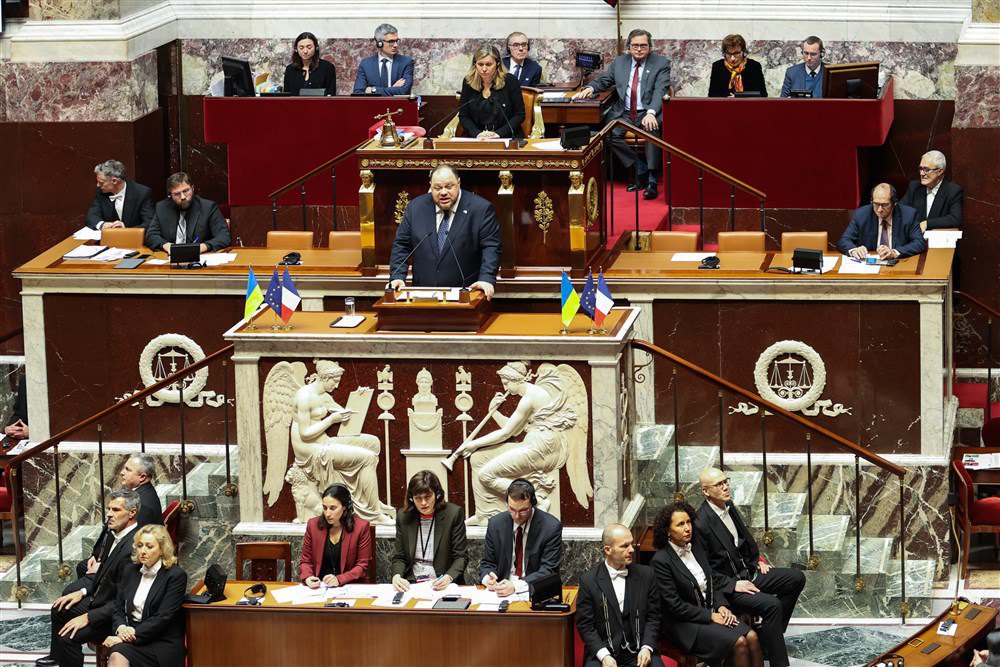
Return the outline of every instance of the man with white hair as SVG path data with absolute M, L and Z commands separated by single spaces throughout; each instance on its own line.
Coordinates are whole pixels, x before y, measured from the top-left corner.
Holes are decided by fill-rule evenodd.
M 93 229 L 104 229 L 134 227 L 140 226 L 146 228 L 153 217 L 154 212 L 150 188 L 126 178 L 126 170 L 123 164 L 116 160 L 108 160 L 94 167 L 97 188 L 93 202 L 85 217 L 86 225 Z
M 932 150 L 922 156 L 919 167 L 919 179 L 911 181 L 907 190 L 900 203 L 916 210 L 921 230 L 944 228 L 960 228 L 962 224 L 964 195 L 962 187 L 944 178 L 946 159 L 942 151 Z

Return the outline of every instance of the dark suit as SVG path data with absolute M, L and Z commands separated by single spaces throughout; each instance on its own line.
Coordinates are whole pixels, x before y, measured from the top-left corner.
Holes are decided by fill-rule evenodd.
M 541 81 L 542 75 L 542 69 L 539 63 L 530 58 L 526 58 L 522 64 L 520 74 L 517 79 L 521 86 L 528 86 L 533 87 L 538 86 Z M 502 60 L 507 70 L 513 73 L 513 69 L 511 66 L 511 56 L 505 56 Z
M 714 62 L 712 66 L 708 97 L 727 97 L 734 91 L 730 90 L 731 75 L 725 63 L 725 59 L 721 59 Z M 762 97 L 767 97 L 766 85 L 761 65 L 758 61 L 748 58 L 741 76 L 743 84 L 743 92 L 759 91 Z
M 26 385 L 26 374 L 22 371 L 18 384 L 18 389 L 14 404 L 12 413 L 6 425 L 8 426 L 14 424 L 19 420 L 23 421 L 26 425 L 28 423 L 27 396 Z
M 908 206 L 897 204 L 894 208 L 892 230 L 892 248 L 900 253 L 900 257 L 903 258 L 922 253 L 928 248 L 919 226 L 916 210 Z M 844 254 L 857 247 L 864 246 L 870 253 L 879 246 L 879 220 L 871 204 L 867 204 L 856 209 L 851 221 L 837 244 L 838 250 Z
M 562 551 L 562 524 L 558 519 L 536 507 L 533 512 L 524 548 L 522 580 L 529 584 L 552 573 L 559 574 Z M 507 511 L 491 518 L 488 523 L 484 543 L 484 553 L 480 569 L 480 581 L 492 571 L 499 580 L 509 579 L 514 573 L 514 564 L 512 558 L 514 543 L 514 526 L 513 519 Z
M 700 658 L 712 667 L 720 666 L 731 651 L 734 643 L 752 630 L 742 622 L 732 629 L 712 621 L 712 613 L 729 604 L 729 600 L 725 593 L 717 587 L 717 576 L 711 569 L 707 555 L 696 539 L 692 544 L 692 553 L 707 578 L 705 595 L 701 593 L 695 577 L 669 544 L 654 553 L 651 563 L 659 590 L 661 605 L 661 636 L 666 637 L 673 645 Z
M 630 109 L 626 105 L 626 94 L 630 89 L 633 72 L 633 58 L 629 54 L 616 57 L 608 69 L 588 85 L 596 94 L 612 88 L 617 92 L 617 99 L 606 114 L 607 121 L 621 119 L 640 127 L 642 118 L 651 109 L 662 128 L 662 99 L 668 92 L 671 81 L 670 77 L 671 63 L 665 56 L 650 54 L 644 60 L 641 67 L 639 98 L 642 107 L 635 120 L 631 119 Z M 636 155 L 635 150 L 624 142 L 625 130 L 618 128 L 611 133 L 612 146 L 620 161 L 629 169 L 635 164 L 637 178 L 640 182 L 647 179 L 655 183 L 655 172 L 659 166 L 660 150 L 650 143 L 646 144 L 645 157 Z
M 88 227 L 95 229 L 101 222 L 122 220 L 126 227 L 135 227 L 140 226 L 148 228 L 154 214 L 150 188 L 131 180 L 125 180 L 126 185 L 122 216 L 119 218 L 115 204 L 110 199 L 110 195 L 96 188 L 94 200 L 87 213 L 85 220 Z
M 783 98 L 789 98 L 792 90 L 811 90 L 813 99 L 822 98 L 822 86 L 823 70 L 821 66 L 814 78 L 807 75 L 805 63 L 799 63 L 791 66 L 786 70 L 780 95 Z
M 595 655 L 603 648 L 608 648 L 620 666 L 627 664 L 634 665 L 636 656 L 623 648 L 627 639 L 630 646 L 637 650 L 643 646 L 649 646 L 653 651 L 652 665 L 663 665 L 657 653 L 659 640 L 661 611 L 658 588 L 651 568 L 640 564 L 628 565 L 623 610 L 619 608 L 613 585 L 606 564 L 603 560 L 581 576 L 577 601 L 576 624 L 585 647 L 584 667 L 600 665 Z
M 378 95 L 386 96 L 399 95 L 409 95 L 413 84 L 413 76 L 414 62 L 412 58 L 398 54 L 393 57 L 388 79 L 388 87 L 382 87 L 380 80 L 380 61 L 382 57 L 377 53 L 362 60 L 359 65 L 353 90 L 354 93 L 364 93 L 367 87 L 375 87 Z M 406 80 L 402 86 L 394 87 L 393 84 L 400 79 Z
M 783 635 L 805 582 L 804 574 L 799 570 L 772 567 L 766 575 L 759 572 L 758 565 L 760 558 L 758 546 L 735 506 L 728 502 L 729 513 L 736 528 L 739 541 L 738 545 L 709 502 L 705 501 L 699 510 L 695 523 L 699 539 L 707 551 L 711 567 L 718 577 L 718 585 L 730 598 L 734 613 L 750 613 L 763 619 L 759 629 L 761 645 L 767 651 L 772 667 L 786 667 L 789 662 Z M 750 580 L 761 592 L 754 594 L 734 592 L 737 580 Z
M 503 89 L 494 88 L 489 99 L 484 98 L 482 92 L 472 88 L 467 81 L 463 80 L 459 109 L 459 119 L 467 136 L 476 137 L 483 131 L 491 128 L 498 136 L 506 138 L 523 138 L 524 134 L 521 125 L 526 115 L 520 84 L 513 76 L 506 76 Z
M 199 243 L 207 244 L 209 251 L 221 250 L 231 245 L 230 231 L 223 216 L 216 203 L 196 195 L 186 213 L 186 242 L 193 243 L 197 239 Z M 148 228 L 145 239 L 146 246 L 155 251 L 161 249 L 164 243 L 174 244 L 176 237 L 180 209 L 168 198 L 157 203 L 153 219 Z
M 340 575 L 335 575 L 340 585 L 366 580 L 368 567 L 374 556 L 374 546 L 370 537 L 369 522 L 355 516 L 353 532 L 341 531 Z M 322 515 L 309 520 L 306 527 L 299 566 L 299 577 L 301 582 L 311 576 L 319 576 L 325 546 L 329 536 L 326 520 Z
M 120 586 L 112 622 L 113 632 L 121 625 L 133 627 L 136 635 L 135 642 L 121 644 L 113 648 L 111 652 L 117 652 L 129 659 L 130 667 L 182 667 L 185 663 L 185 619 L 181 607 L 187 588 L 188 577 L 185 571 L 176 563 L 170 568 L 161 567 L 152 583 L 143 606 L 142 620 L 138 622 L 132 621 L 131 606 L 142 577 L 140 565 L 136 564 L 127 570 Z
M 139 528 L 151 524 L 162 525 L 162 510 L 160 500 L 151 482 L 145 482 L 134 489 L 139 495 L 140 503 L 136 523 Z M 105 547 L 105 540 L 113 539 L 105 527 L 95 542 L 91 556 L 99 561 Z M 87 566 L 87 560 L 82 560 L 76 566 L 78 577 L 82 577 L 86 574 Z
M 65 588 L 63 594 L 67 594 L 86 588 L 86 594 L 81 601 L 69 609 L 51 610 L 51 634 L 50 655 L 57 660 L 61 667 L 75 667 L 83 665 L 82 644 L 92 641 L 102 641 L 112 633 L 111 624 L 120 584 L 125 574 L 132 566 L 133 541 L 137 527 L 123 537 L 111 552 L 101 560 L 100 566 L 95 573 L 85 575 Z M 70 619 L 88 613 L 88 625 L 77 632 L 75 638 L 58 636 L 58 632 Z
M 950 180 L 945 179 L 941 182 L 930 211 L 926 208 L 927 196 L 927 188 L 921 185 L 919 180 L 911 181 L 907 191 L 899 203 L 916 209 L 917 221 L 927 221 L 927 230 L 941 228 L 960 228 L 962 224 L 964 192 L 962 188 Z
M 293 95 L 299 95 L 302 89 L 323 89 L 325 96 L 336 96 L 336 71 L 334 65 L 327 60 L 319 59 L 315 68 L 310 71 L 308 80 L 305 79 L 305 72 L 302 67 L 289 64 L 284 73 L 282 90 Z
M 439 252 L 436 227 L 436 206 L 429 192 L 415 198 L 408 205 L 392 246 L 390 279 L 405 279 L 407 268 L 403 261 L 413 262 L 413 286 L 463 287 L 479 281 L 495 284 L 502 248 L 497 218 L 490 202 L 470 192 L 462 190 L 459 200 L 454 207 L 443 251 Z M 406 256 L 416 249 L 411 258 Z
M 441 509 L 436 511 L 433 520 L 433 565 L 438 576 L 449 575 L 454 582 L 463 583 L 465 570 L 468 562 L 466 547 L 467 541 L 464 520 L 464 509 L 452 503 L 445 503 Z M 414 555 L 419 544 L 418 531 L 420 524 L 420 514 L 415 510 L 397 512 L 396 523 L 395 549 L 391 561 L 391 575 L 399 574 L 411 582 L 416 581 L 413 572 Z

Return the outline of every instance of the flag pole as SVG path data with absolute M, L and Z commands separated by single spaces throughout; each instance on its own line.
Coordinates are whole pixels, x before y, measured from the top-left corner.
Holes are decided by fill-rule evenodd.
M 622 23 L 620 7 L 621 0 L 615 3 L 616 13 L 616 30 L 617 38 L 616 40 L 617 54 L 620 55 L 624 54 L 621 29 Z

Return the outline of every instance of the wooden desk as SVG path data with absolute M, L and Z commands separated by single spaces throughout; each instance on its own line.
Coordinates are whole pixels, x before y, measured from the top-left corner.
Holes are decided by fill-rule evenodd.
M 898 654 L 904 659 L 907 667 L 931 667 L 944 664 L 968 664 L 971 651 L 975 648 L 983 648 L 985 636 L 994 628 L 998 611 L 990 607 L 971 604 L 961 610 L 956 618 L 958 629 L 955 636 L 951 637 L 938 634 L 937 629 L 940 622 L 949 617 L 947 610 L 909 639 L 893 647 L 889 652 Z M 921 652 L 934 643 L 941 645 L 929 654 Z M 974 609 L 980 610 L 975 618 L 970 620 L 966 616 Z M 872 667 L 881 660 L 881 656 L 866 664 Z
M 369 599 L 361 599 L 351 608 L 324 608 L 321 603 L 298 605 L 276 603 L 270 591 L 297 583 L 267 582 L 269 591 L 261 607 L 239 607 L 235 605 L 251 581 L 228 581 L 225 600 L 211 605 L 183 605 L 187 624 L 188 664 L 192 667 L 243 667 L 261 665 L 397 666 L 421 663 L 444 667 L 534 665 L 571 667 L 575 664 L 574 647 L 575 586 L 564 588 L 563 599 L 571 605 L 568 613 L 532 612 L 526 602 L 513 602 L 508 612 L 417 610 L 412 599 L 404 609 L 373 608 Z M 201 592 L 204 586 L 200 581 L 192 592 Z
M 596 95 L 590 99 L 573 102 L 541 102 L 543 118 L 546 125 L 562 126 L 571 125 L 590 125 L 597 126 L 601 124 L 604 111 L 610 103 L 612 91 L 606 91 Z M 569 99 L 577 90 L 565 91 L 565 96 Z M 547 131 L 546 138 L 556 138 L 556 134 L 551 134 Z

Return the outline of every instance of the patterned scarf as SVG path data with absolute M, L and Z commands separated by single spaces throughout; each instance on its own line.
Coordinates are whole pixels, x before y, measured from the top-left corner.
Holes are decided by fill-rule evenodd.
M 730 92 L 743 92 L 744 88 L 743 89 L 742 73 L 746 65 L 748 59 L 744 57 L 738 66 L 734 67 L 729 63 L 728 59 L 724 60 L 726 67 L 729 71 L 731 76 L 729 86 Z

